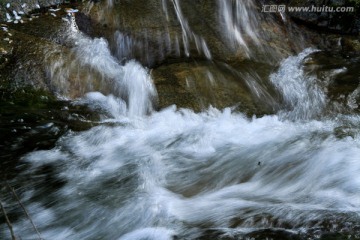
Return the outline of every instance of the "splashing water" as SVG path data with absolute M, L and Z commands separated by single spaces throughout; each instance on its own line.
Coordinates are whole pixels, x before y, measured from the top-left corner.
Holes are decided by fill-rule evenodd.
M 347 104 L 349 108 L 354 109 L 355 109 L 359 107 L 356 100 L 360 97 L 360 85 L 348 96 L 347 100 Z
M 152 101 L 156 98 L 157 94 L 151 78 L 147 70 L 134 60 L 129 61 L 123 65 L 111 54 L 106 40 L 102 38 L 91 39 L 85 36 L 81 33 L 76 33 L 72 32 L 70 38 L 75 44 L 70 55 L 69 61 L 69 55 L 61 56 L 52 61 L 51 57 L 55 54 L 51 52 L 47 55 L 51 63 L 48 71 L 53 85 L 55 85 L 62 96 L 72 96 L 69 81 L 75 81 L 76 85 L 80 85 L 80 93 L 76 94 L 82 96 L 87 92 L 103 90 L 107 94 L 111 94 L 121 98 L 126 102 L 128 115 L 139 116 L 148 113 L 152 110 Z
M 311 229 L 321 225 L 324 220 L 334 221 L 333 227 L 340 231 L 346 221 L 350 230 L 360 218 L 356 213 L 360 210 L 360 179 L 357 174 L 360 169 L 358 158 L 360 151 L 358 129 L 356 138 L 337 139 L 332 132 L 342 123 L 330 121 L 311 121 L 304 123 L 281 121 L 276 115 L 250 120 L 227 109 L 222 112 L 212 109 L 204 113 L 196 114 L 188 110 L 177 111 L 172 107 L 139 121 L 115 126 L 99 126 L 82 133 L 69 133 L 61 139 L 54 150 L 32 152 L 22 159 L 32 166 L 19 178 L 28 178 L 45 166 L 50 165 L 55 170 L 53 182 L 63 181 L 63 186 L 53 188 L 45 176 L 33 180 L 33 187 L 23 195 L 23 199 L 46 240 L 55 237 L 71 239 L 98 238 L 111 239 L 143 239 L 145 235 L 149 239 L 170 239 L 172 235 L 193 239 L 202 235 L 206 229 L 221 229 L 225 232 L 234 228 L 245 231 L 250 228 L 290 228 L 297 233 L 301 232 L 301 225 Z M 15 231 L 20 232 L 24 238 L 31 238 L 32 230 L 23 220 L 15 224 Z M 50 195 L 46 198 L 38 198 L 43 191 Z M 355 124 L 360 124 L 360 118 L 349 119 Z M 40 199 L 31 204 L 32 199 Z
M 62 96 L 75 99 L 73 105 L 86 105 L 93 110 L 105 114 L 97 126 L 82 132 L 69 131 L 59 139 L 53 149 L 34 151 L 23 156 L 18 167 L 24 169 L 9 184 L 16 186 L 22 203 L 26 206 L 44 239 L 108 239 L 135 240 L 148 239 L 159 240 L 176 239 L 252 239 L 252 234 L 261 231 L 282 231 L 296 239 L 320 239 L 324 233 L 344 233 L 349 238 L 359 237 L 360 207 L 360 119 L 358 115 L 337 115 L 333 118 L 323 116 L 328 103 L 325 90 L 314 75 L 306 74 L 303 66 L 309 56 L 317 50 L 308 49 L 281 62 L 279 69 L 268 78 L 282 99 L 281 103 L 260 83 L 257 73 L 234 74 L 242 79 L 255 98 L 279 110 L 277 114 L 251 118 L 227 108 L 220 110 L 212 108 L 199 113 L 173 106 L 158 112 L 153 111 L 152 103 L 158 94 L 147 69 L 132 59 L 136 55 L 134 48 L 140 49 L 149 62 L 154 62 L 145 42 L 138 42 L 118 29 L 114 31 L 115 55 L 111 53 L 108 42 L 103 38 L 92 39 L 76 31 L 69 33 L 70 52 L 60 49 L 49 51 L 47 56 L 50 85 Z M 262 49 L 259 17 L 253 0 L 218 0 L 223 34 L 234 49 L 241 47 L 249 58 L 253 58 L 252 45 Z M 171 21 L 169 16 L 172 9 L 179 24 L 180 34 L 172 39 L 169 31 L 165 34 L 158 34 L 158 55 L 174 51 L 178 57 L 183 50 L 189 58 L 193 44 L 200 55 L 211 61 L 212 55 L 204 38 L 193 31 L 182 9 L 180 0 L 161 1 L 168 26 Z M 14 218 L 14 232 L 24 239 L 36 239 L 33 229 L 26 218 Z M 349 108 L 356 109 L 360 86 L 349 94 L 346 100 Z M 11 213 L 19 212 L 10 197 L 4 194 L 2 199 Z M 225 77 L 218 78 L 207 69 L 204 74 L 210 86 Z M 0 239 L 10 238 L 3 222 L 0 226 Z M 112 0 L 107 0 L 107 11 L 118 3 Z M 155 56 L 162 59 L 166 56 Z
M 286 111 L 284 114 L 293 119 L 307 119 L 319 116 L 322 112 L 326 104 L 326 96 L 323 90 L 318 86 L 316 77 L 312 76 L 306 76 L 302 68 L 302 65 L 306 57 L 318 50 L 310 49 L 306 49 L 297 56 L 290 57 L 283 61 L 278 71 L 270 76 L 271 82 L 278 88 L 284 99 L 286 107 L 288 107 L 290 111 Z
M 358 235 L 357 225 L 360 220 L 360 178 L 358 173 L 360 169 L 360 128 L 355 127 L 351 136 L 340 136 L 336 133 L 345 125 L 360 126 L 360 116 L 338 116 L 336 120 L 311 120 L 320 112 L 326 101 L 314 78 L 305 75 L 302 66 L 304 59 L 315 50 L 307 49 L 298 55 L 284 60 L 277 72 L 270 76 L 271 81 L 283 95 L 288 115 L 292 121 L 283 118 L 282 114 L 249 119 L 240 113 L 235 113 L 228 109 L 221 111 L 211 108 L 201 114 L 185 109 L 177 110 L 174 106 L 139 118 L 127 120 L 118 117 L 123 111 L 125 102 L 118 98 L 97 93 L 88 94 L 86 100 L 93 106 L 105 109 L 114 121 L 109 125 L 107 121 L 85 132 L 70 132 L 61 138 L 54 149 L 29 153 L 23 157 L 22 161 L 26 168 L 19 176 L 17 181 L 27 181 L 26 187 L 20 195 L 45 239 L 172 239 L 176 236 L 180 239 L 213 239 L 217 236 L 245 237 L 252 232 L 267 229 L 281 229 L 293 236 L 313 238 L 324 232 L 345 232 L 352 236 Z M 135 63 L 128 63 L 132 70 L 140 72 L 141 92 L 126 85 L 137 76 L 133 71 L 127 70 L 107 54 L 106 44 L 101 38 L 86 43 L 88 47 L 94 44 L 99 52 L 97 58 L 79 43 L 75 51 L 84 64 L 92 66 L 99 61 L 105 61 L 95 70 L 102 71 L 105 67 L 107 76 L 114 79 L 121 73 L 120 85 L 139 94 L 153 92 L 152 85 L 144 84 L 144 70 Z M 14 222 L 14 231 L 21 234 L 24 239 L 32 239 L 34 232 L 25 219 Z M 139 103 L 141 111 L 132 110 L 139 113 L 145 110 L 141 105 L 146 99 L 142 98 Z M 36 174 L 47 167 L 51 169 L 50 173 Z

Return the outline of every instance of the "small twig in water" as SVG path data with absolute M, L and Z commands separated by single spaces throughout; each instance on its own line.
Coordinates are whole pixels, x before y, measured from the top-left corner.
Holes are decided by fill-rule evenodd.
M 41 235 L 31 218 L 28 212 L 24 206 L 21 202 L 18 196 L 13 188 L 6 182 L 7 186 L 12 192 L 14 196 L 22 208 L 25 213 L 27 217 L 31 223 L 39 238 L 40 240 L 44 239 L 41 236 Z
M 12 240 L 16 240 L 16 238 L 13 230 L 12 225 L 8 217 L 4 207 L 3 206 L 2 202 L 0 200 L 0 206 L 5 218 L 6 221 L 6 225 L 7 224 L 10 231 Z

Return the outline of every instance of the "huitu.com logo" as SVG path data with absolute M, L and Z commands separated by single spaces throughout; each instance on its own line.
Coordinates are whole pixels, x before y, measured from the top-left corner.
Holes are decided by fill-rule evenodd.
M 326 6 L 327 5 L 319 6 L 313 6 L 315 5 L 303 7 L 305 6 L 297 6 L 275 5 L 262 5 L 262 12 L 268 13 L 272 13 L 281 12 L 279 13 L 288 12 L 354 12 L 354 7 L 348 7 L 344 6 L 340 7 Z

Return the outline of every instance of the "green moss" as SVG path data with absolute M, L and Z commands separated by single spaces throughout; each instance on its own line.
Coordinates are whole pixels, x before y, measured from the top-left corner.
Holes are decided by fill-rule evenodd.
M 12 89 L 0 87 L 0 92 L 1 90 L 2 94 L 0 98 L 3 103 L 7 103 L 14 104 L 26 107 L 36 108 L 40 108 L 52 101 L 55 101 L 55 97 L 50 94 L 49 92 L 42 89 L 35 89 L 30 86 L 20 88 L 16 89 Z

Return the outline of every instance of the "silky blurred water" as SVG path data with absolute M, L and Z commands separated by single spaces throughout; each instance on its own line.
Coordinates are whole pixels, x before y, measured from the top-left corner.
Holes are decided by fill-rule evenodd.
M 97 126 L 81 132 L 69 131 L 60 138 L 53 149 L 30 152 L 22 157 L 20 166 L 22 170 L 13 183 L 26 181 L 25 185 L 17 190 L 44 239 L 172 239 L 176 236 L 181 239 L 211 238 L 215 236 L 242 237 L 263 229 L 283 230 L 289 235 L 316 238 L 327 232 L 342 232 L 353 238 L 359 235 L 360 185 L 360 167 L 359 116 L 355 114 L 338 114 L 320 117 L 326 103 L 325 95 L 312 76 L 306 76 L 302 67 L 306 57 L 316 50 L 307 49 L 300 54 L 284 60 L 278 71 L 269 76 L 276 88 L 284 97 L 283 107 L 277 114 L 250 118 L 229 108 L 219 110 L 211 107 L 199 114 L 187 109 L 178 109 L 174 106 L 146 115 L 132 114 L 124 100 L 113 95 L 106 96 L 95 91 L 72 103 L 76 105 L 86 105 L 96 111 L 104 112 Z M 27 219 L 20 218 L 14 223 L 14 231 L 23 239 L 37 238 Z M 351 133 L 341 135 L 337 132 L 351 125 Z M 8 197 L 2 200 L 12 208 L 17 206 Z M 6 238 L 5 225 L 2 225 L 2 238 Z M 128 67 L 138 68 L 137 64 L 129 64 Z M 286 90 L 290 83 L 294 91 Z M 144 109 L 139 102 L 134 105 Z M 138 88 L 146 92 L 150 89 Z M 216 234 L 212 237 L 209 231 Z
M 46 56 L 49 63 L 47 71 L 60 96 L 68 101 L 66 106 L 61 106 L 61 111 L 67 111 L 71 108 L 85 108 L 97 116 L 66 115 L 67 119 L 90 124 L 83 129 L 65 127 L 51 115 L 52 122 L 36 122 L 34 135 L 47 131 L 53 140 L 44 147 L 34 147 L 18 153 L 20 160 L 15 165 L 16 174 L 8 179 L 9 185 L 13 186 L 44 239 L 140 239 L 324 239 L 332 237 L 355 239 L 360 238 L 360 118 L 357 111 L 360 88 L 355 88 L 346 96 L 329 97 L 331 85 L 338 75 L 353 71 L 350 66 L 337 66 L 320 74 L 322 78 L 309 68 L 322 68 L 310 61 L 321 51 L 310 48 L 283 60 L 265 80 L 260 78 L 256 72 L 244 78 L 249 90 L 258 100 L 271 106 L 275 113 L 249 116 L 232 106 L 220 110 L 211 106 L 198 112 L 173 105 L 158 111 L 153 110 L 158 96 L 150 71 L 135 60 L 128 60 L 133 42 L 119 31 L 115 31 L 118 50 L 113 55 L 105 38 L 91 38 L 79 32 L 69 32 L 69 40 L 73 46 L 69 55 L 51 51 Z M 252 53 L 243 37 L 244 33 L 256 45 L 261 37 L 256 30 L 257 18 L 251 2 L 219 1 L 220 18 L 227 27 L 223 29 L 228 40 L 243 47 L 250 59 Z M 0 188 L 2 202 L 11 217 L 14 232 L 19 239 L 37 239 L 36 233 L 7 188 Z M 210 63 L 205 67 L 212 68 L 211 53 L 202 37 L 193 32 L 181 10 L 181 1 L 173 0 L 172 5 L 181 24 L 183 49 L 189 57 L 189 42 L 195 42 L 197 49 Z M 10 235 L 5 222 L 0 223 L 0 239 L 9 239 Z M 162 1 L 164 12 L 170 7 L 167 1 Z M 209 81 L 217 81 L 208 69 Z M 78 87 L 74 93 L 69 78 Z M 272 86 L 270 92 L 260 80 Z

